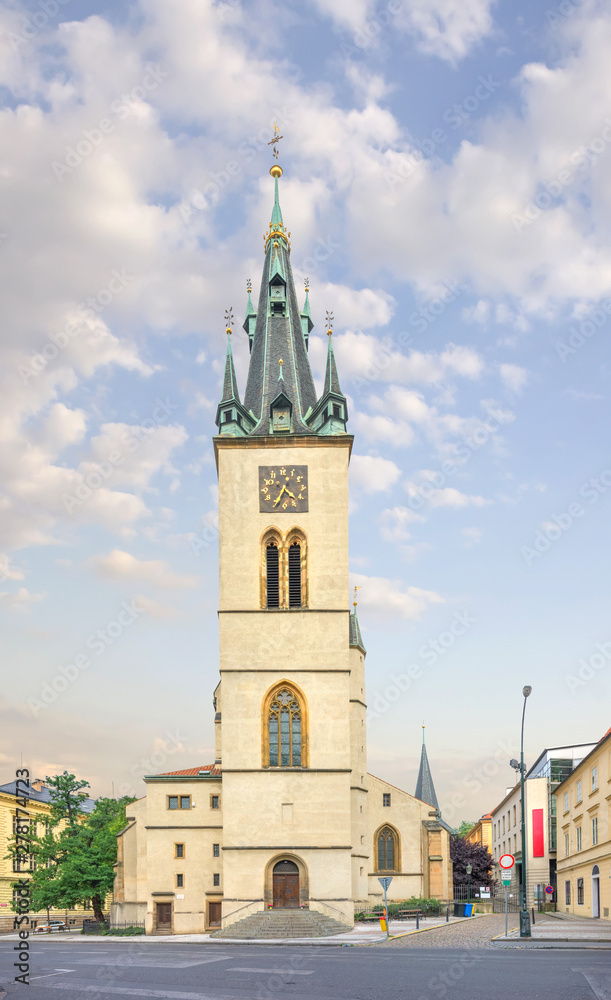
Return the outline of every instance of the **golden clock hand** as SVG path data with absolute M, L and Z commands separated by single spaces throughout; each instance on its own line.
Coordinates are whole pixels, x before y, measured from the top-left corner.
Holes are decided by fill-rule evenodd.
M 276 500 L 273 505 L 274 508 L 279 502 L 284 492 L 287 492 L 285 486 L 283 486 Z
M 294 499 L 296 499 L 294 494 L 290 491 L 287 489 L 286 491 L 289 496 Z

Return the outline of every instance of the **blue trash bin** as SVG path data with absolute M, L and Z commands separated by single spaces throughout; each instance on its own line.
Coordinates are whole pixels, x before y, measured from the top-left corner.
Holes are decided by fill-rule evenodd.
M 470 917 L 473 915 L 474 907 L 475 903 L 468 903 L 464 904 L 464 916 L 466 917 Z

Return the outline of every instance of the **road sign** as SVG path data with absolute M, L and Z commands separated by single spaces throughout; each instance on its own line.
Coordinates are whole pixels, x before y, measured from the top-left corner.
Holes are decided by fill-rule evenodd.
M 549 885 L 545 887 L 545 892 L 548 894 L 553 894 L 554 890 L 552 886 L 550 885 Z
M 503 886 L 507 886 L 511 884 L 511 870 L 504 870 L 501 872 L 502 882 Z
M 515 859 L 513 855 L 509 854 L 505 854 L 499 858 L 499 866 L 503 869 L 509 869 L 513 867 L 515 863 Z
M 378 880 L 382 886 L 385 892 L 388 888 L 393 879 L 390 875 L 385 877 L 380 877 Z

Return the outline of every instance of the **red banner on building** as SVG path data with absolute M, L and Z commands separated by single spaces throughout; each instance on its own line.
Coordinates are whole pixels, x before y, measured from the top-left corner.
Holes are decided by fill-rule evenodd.
M 532 809 L 532 833 L 533 857 L 543 857 L 545 853 L 544 846 L 544 809 Z

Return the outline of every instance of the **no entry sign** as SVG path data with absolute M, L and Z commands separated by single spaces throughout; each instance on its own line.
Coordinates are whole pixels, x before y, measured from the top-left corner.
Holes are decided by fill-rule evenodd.
M 503 869 L 509 869 L 513 867 L 515 863 L 515 859 L 513 855 L 509 854 L 505 854 L 500 857 L 499 862 L 499 866 Z

